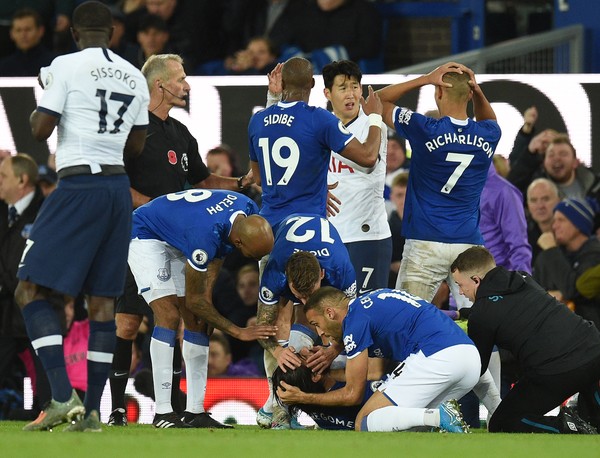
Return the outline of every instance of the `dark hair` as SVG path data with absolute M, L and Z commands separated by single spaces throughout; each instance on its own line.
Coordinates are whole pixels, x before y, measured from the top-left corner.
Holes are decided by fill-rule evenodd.
M 342 60 L 340 61 L 335 61 L 328 64 L 323 68 L 322 74 L 325 88 L 331 90 L 336 76 L 341 75 L 345 76 L 349 79 L 354 78 L 360 84 L 362 77 L 362 73 L 359 66 L 355 62 L 348 60 Z
M 207 157 L 211 155 L 216 155 L 223 154 L 227 156 L 232 170 L 232 176 L 236 176 L 240 174 L 237 162 L 237 155 L 229 145 L 223 143 L 215 147 L 210 149 L 207 153 Z
M 169 30 L 166 21 L 159 16 L 152 14 L 146 14 L 140 21 L 138 31 L 146 32 L 150 29 L 155 29 L 164 32 L 168 32 Z
M 563 144 L 568 145 L 572 151 L 574 157 L 577 157 L 576 151 L 567 134 L 563 133 L 559 133 L 551 140 L 548 146 L 548 148 L 552 145 Z
M 35 10 L 31 8 L 23 8 L 16 11 L 12 17 L 12 24 L 15 20 L 30 17 L 34 19 L 35 26 L 38 28 L 44 25 L 43 19 L 39 13 Z
M 282 381 L 297 388 L 306 393 L 323 393 L 326 391 L 322 383 L 313 381 L 312 372 L 308 367 L 302 365 L 294 369 L 287 368 L 285 373 L 280 367 L 277 367 L 272 376 L 272 380 L 271 380 L 273 392 L 276 400 L 280 405 L 282 404 L 277 395 L 277 389 Z M 288 405 L 291 414 L 295 414 L 300 410 L 306 410 L 302 404 Z
M 315 255 L 305 251 L 300 251 L 291 255 L 286 263 L 285 271 L 288 282 L 292 284 L 297 291 L 307 298 L 312 294 L 314 285 L 320 280 L 321 271 L 321 267 Z
M 110 30 L 113 25 L 113 20 L 111 12 L 107 6 L 100 2 L 96 1 L 88 1 L 75 8 L 73 15 L 73 28 L 78 29 L 105 29 Z
M 344 292 L 331 286 L 323 286 L 311 295 L 304 307 L 304 312 L 315 309 L 318 310 L 322 310 L 324 304 L 322 303 L 329 301 L 331 306 L 336 306 L 341 303 L 349 300 Z

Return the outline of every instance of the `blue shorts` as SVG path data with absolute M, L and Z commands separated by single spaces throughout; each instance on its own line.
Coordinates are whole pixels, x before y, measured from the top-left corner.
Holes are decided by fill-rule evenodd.
M 126 275 L 128 249 L 131 233 L 132 204 L 127 175 L 98 176 L 78 175 L 61 179 L 56 190 L 45 200 L 35 221 L 19 265 L 18 278 L 72 296 L 82 293 L 94 296 L 115 297 L 123 293 Z
M 381 288 L 387 288 L 388 283 L 392 252 L 392 244 L 391 237 L 380 240 L 376 240 L 353 242 L 345 244 L 351 261 L 356 273 L 356 277 L 357 295 L 359 296 L 373 290 Z

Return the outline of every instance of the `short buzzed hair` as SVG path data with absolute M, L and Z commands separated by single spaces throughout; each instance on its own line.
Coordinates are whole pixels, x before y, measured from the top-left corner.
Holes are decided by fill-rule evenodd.
M 151 89 L 155 79 L 159 78 L 165 80 L 165 81 L 169 79 L 169 72 L 168 61 L 174 61 L 182 65 L 183 65 L 183 61 L 182 57 L 176 54 L 159 54 L 150 56 L 144 64 L 141 70 L 142 73 L 146 79 L 149 88 Z
M 457 270 L 463 273 L 467 272 L 471 274 L 476 275 L 482 278 L 492 269 L 496 266 L 495 260 L 490 252 L 485 247 L 479 246 L 474 246 L 461 253 L 451 265 L 450 270 L 453 274 Z
M 529 197 L 532 190 L 539 185 L 543 184 L 547 185 L 553 194 L 558 198 L 560 198 L 559 190 L 556 184 L 551 180 L 547 178 L 541 177 L 533 180 L 529 185 L 526 192 L 526 198 L 529 202 Z
M 565 144 L 569 146 L 573 153 L 574 157 L 577 157 L 576 151 L 567 134 L 563 133 L 559 133 L 552 139 L 548 145 L 548 149 L 549 148 L 553 145 L 558 144 Z
M 443 75 L 442 80 L 446 83 L 452 84 L 452 87 L 448 88 L 444 88 L 447 92 L 450 98 L 454 100 L 461 101 L 468 101 L 470 94 L 472 89 L 468 82 L 470 78 L 469 74 L 465 72 L 464 73 L 448 72 Z
M 305 313 L 310 310 L 315 310 L 321 312 L 323 311 L 325 306 L 339 307 L 348 303 L 349 299 L 343 291 L 330 286 L 326 286 L 319 289 L 311 295 L 304 307 L 304 311 Z
M 88 1 L 76 7 L 73 13 L 73 25 L 74 29 L 103 29 L 110 30 L 113 25 L 113 20 L 112 15 L 108 7 L 102 3 L 97 1 Z

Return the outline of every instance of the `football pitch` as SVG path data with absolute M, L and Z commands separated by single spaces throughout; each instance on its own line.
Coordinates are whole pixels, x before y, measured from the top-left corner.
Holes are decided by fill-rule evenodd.
M 262 430 L 254 426 L 238 426 L 231 430 L 210 430 L 202 429 L 180 430 L 158 430 L 149 425 L 133 425 L 123 428 L 113 428 L 105 427 L 103 433 L 63 433 L 60 426 L 52 432 L 21 432 L 24 422 L 6 422 L 0 422 L 0 456 L 4 458 L 23 457 L 39 458 L 62 457 L 109 458 L 117 457 L 140 458 L 200 457 L 205 458 L 214 457 L 265 458 L 269 457 L 294 458 L 332 457 L 336 458 L 415 457 L 445 458 L 450 457 L 508 458 L 517 457 L 560 457 L 567 458 L 600 457 L 600 436 L 509 434 L 489 434 L 484 431 L 476 431 L 468 435 L 433 433 L 359 433 L 348 431 L 325 431 L 321 430 L 287 431 Z

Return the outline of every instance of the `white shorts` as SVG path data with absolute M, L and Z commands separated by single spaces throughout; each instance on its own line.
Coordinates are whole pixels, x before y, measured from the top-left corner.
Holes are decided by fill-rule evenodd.
M 467 298 L 459 294 L 459 290 L 451 275 L 450 267 L 458 255 L 474 245 L 470 244 L 456 243 L 456 244 L 407 239 L 404 246 L 402 261 L 397 279 L 396 288 L 405 290 L 430 302 L 434 296 L 442 282 L 446 280 L 459 309 L 471 305 Z
M 185 297 L 185 265 L 187 261 L 182 252 L 174 248 L 165 242 L 157 240 L 137 239 L 131 240 L 129 247 L 128 263 L 135 279 L 138 289 L 138 294 L 141 294 L 148 304 L 155 300 L 172 295 L 180 297 Z
M 479 379 L 481 366 L 479 353 L 474 345 L 463 344 L 449 347 L 427 357 L 421 351 L 411 355 L 394 370 L 378 388 L 393 404 L 401 407 L 434 408 L 446 400 L 451 399 L 459 399 L 469 392 L 475 386 Z

